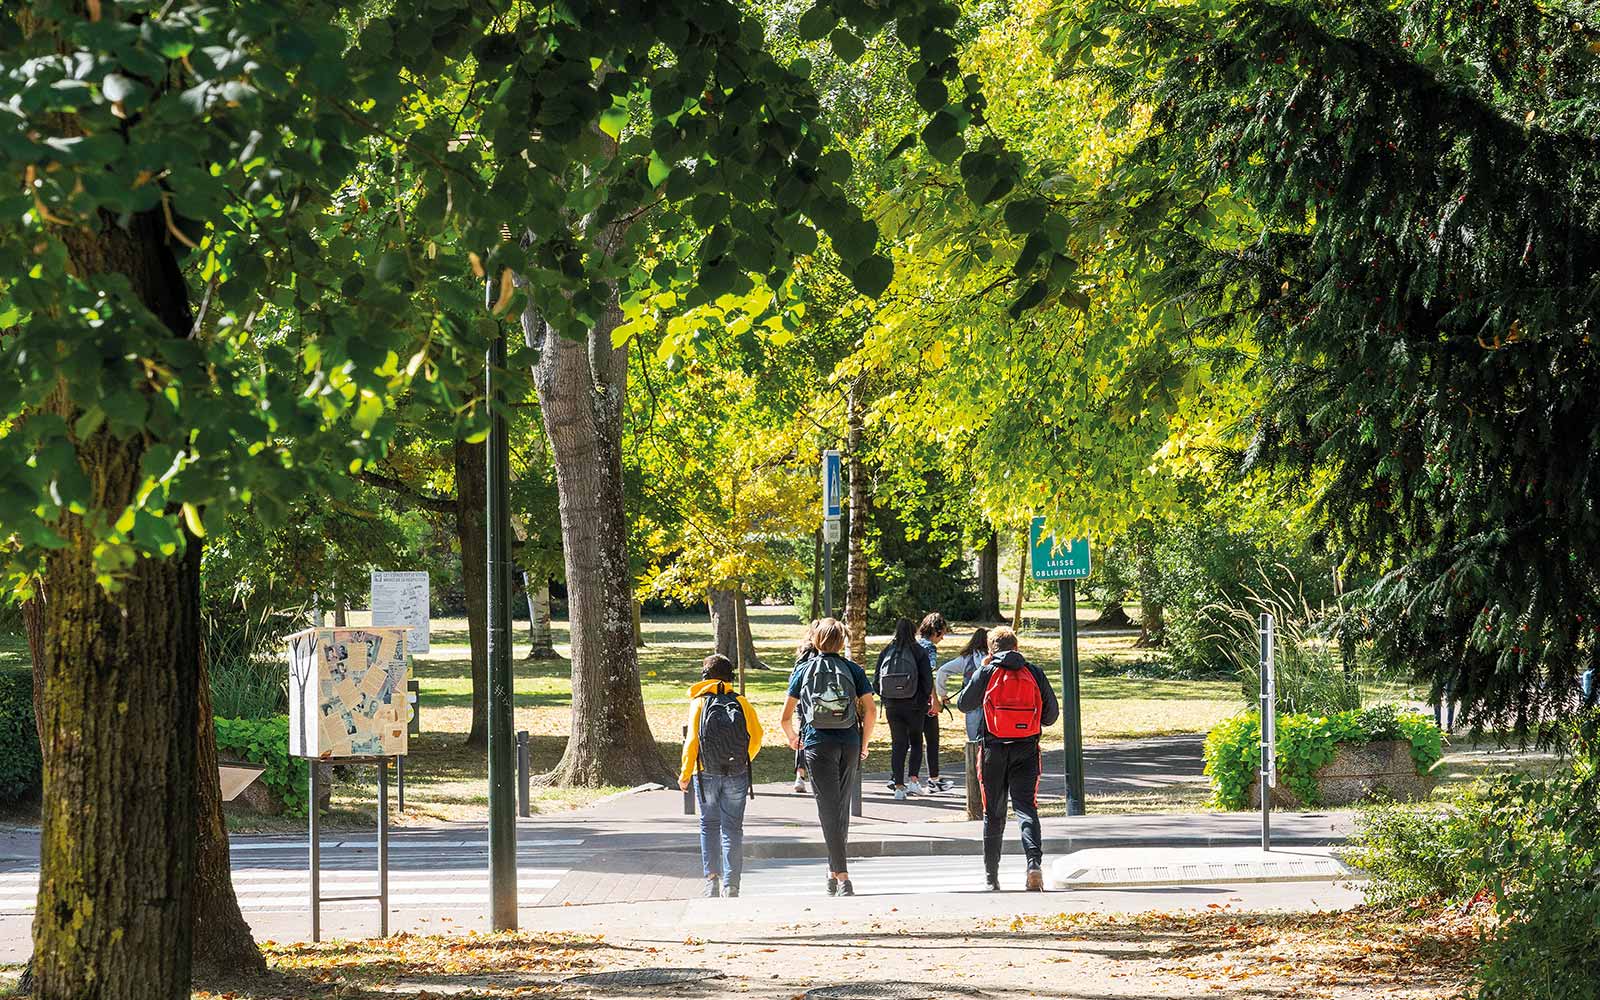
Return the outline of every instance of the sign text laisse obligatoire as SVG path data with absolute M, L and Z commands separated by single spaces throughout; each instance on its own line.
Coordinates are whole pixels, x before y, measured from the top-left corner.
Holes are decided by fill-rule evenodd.
M 1058 543 L 1053 536 L 1045 534 L 1045 518 L 1034 517 L 1030 527 L 1030 559 L 1032 575 L 1036 580 L 1074 580 L 1086 578 L 1090 572 L 1090 549 L 1088 537 L 1081 537 Z

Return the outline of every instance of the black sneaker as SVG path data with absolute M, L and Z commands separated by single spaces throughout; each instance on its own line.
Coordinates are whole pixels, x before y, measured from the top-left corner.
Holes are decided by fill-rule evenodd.
M 827 880 L 827 885 L 826 890 L 829 897 L 838 895 L 839 887 L 839 883 L 837 879 L 830 876 Z
M 986 876 L 986 886 L 988 890 L 996 892 L 1001 891 L 1001 884 L 997 873 L 988 873 Z
M 839 882 L 838 895 L 843 896 L 854 896 L 853 885 L 850 879 L 844 879 Z

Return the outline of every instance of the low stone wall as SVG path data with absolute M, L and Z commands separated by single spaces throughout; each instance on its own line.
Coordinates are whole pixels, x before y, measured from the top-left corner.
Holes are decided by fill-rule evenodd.
M 1419 774 L 1411 754 L 1411 744 L 1403 739 L 1365 743 L 1338 744 L 1332 761 L 1315 771 L 1323 806 L 1333 807 L 1350 805 L 1379 795 L 1398 801 L 1418 801 L 1427 798 L 1436 782 L 1431 774 Z M 1303 804 L 1281 778 L 1273 791 L 1273 808 L 1303 809 Z M 1259 783 L 1251 787 L 1252 808 L 1260 808 Z

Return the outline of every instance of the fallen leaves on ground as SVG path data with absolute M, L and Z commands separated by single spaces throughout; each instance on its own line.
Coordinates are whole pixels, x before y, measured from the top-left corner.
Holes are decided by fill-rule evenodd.
M 1443 910 L 1421 915 L 1364 908 L 1328 913 L 1252 914 L 1233 912 L 1215 905 L 1210 912 L 1113 914 L 1081 912 L 1019 917 L 1005 923 L 1013 933 L 1042 933 L 1071 940 L 1115 940 L 1137 944 L 1150 952 L 1158 971 L 1218 990 L 1243 981 L 1259 980 L 1278 988 L 1292 987 L 1302 1000 L 1348 996 L 1351 988 L 1382 991 L 1385 996 L 1431 998 L 1464 995 L 1474 964 L 1484 918 L 1457 910 Z
M 444 935 L 396 934 L 384 939 L 284 944 L 265 942 L 261 947 L 268 960 L 269 975 L 253 983 L 228 983 L 222 992 L 194 991 L 194 1000 L 250 1000 L 309 995 L 351 998 L 380 995 L 389 1000 L 426 1000 L 447 995 L 486 997 L 528 996 L 546 992 L 563 977 L 595 968 L 589 953 L 599 945 L 599 938 L 570 935 L 511 933 Z

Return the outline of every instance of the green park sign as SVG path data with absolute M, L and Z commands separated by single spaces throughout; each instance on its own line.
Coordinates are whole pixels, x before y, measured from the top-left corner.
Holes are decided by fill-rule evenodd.
M 1031 522 L 1030 533 L 1031 566 L 1032 576 L 1037 580 L 1076 580 L 1086 578 L 1090 572 L 1090 551 L 1088 537 L 1080 537 L 1058 544 L 1053 536 L 1045 535 L 1045 518 L 1036 516 Z

